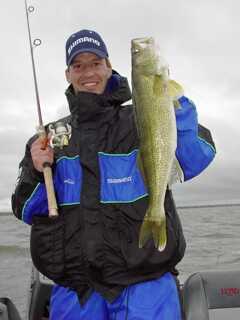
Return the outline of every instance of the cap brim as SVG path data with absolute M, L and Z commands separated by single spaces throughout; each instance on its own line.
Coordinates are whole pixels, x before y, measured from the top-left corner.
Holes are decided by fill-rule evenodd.
M 93 48 L 86 48 L 84 49 L 77 50 L 72 56 L 71 55 L 68 61 L 68 66 L 72 63 L 74 58 L 79 54 L 81 53 L 85 53 L 89 52 L 94 54 L 101 58 L 107 58 L 108 56 L 109 55 L 105 55 L 107 54 L 97 49 Z

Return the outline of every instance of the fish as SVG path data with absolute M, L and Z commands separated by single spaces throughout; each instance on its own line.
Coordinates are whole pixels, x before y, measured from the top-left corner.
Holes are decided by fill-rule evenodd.
M 148 188 L 149 200 L 147 209 L 140 229 L 139 240 L 139 247 L 142 249 L 149 239 L 153 238 L 155 247 L 160 251 L 164 251 L 167 243 L 167 235 L 166 216 L 164 206 L 164 200 L 169 181 L 182 180 L 182 172 L 175 156 L 175 152 L 177 144 L 177 139 L 176 120 L 174 108 L 179 107 L 178 102 L 178 98 L 183 95 L 183 89 L 178 83 L 169 78 L 169 67 L 166 61 L 159 54 L 158 48 L 153 37 L 135 38 L 131 42 L 132 72 L 132 92 L 137 128 L 140 140 L 139 155 L 140 153 L 140 170 L 143 171 L 143 176 Z M 171 177 L 175 175 L 175 180 Z

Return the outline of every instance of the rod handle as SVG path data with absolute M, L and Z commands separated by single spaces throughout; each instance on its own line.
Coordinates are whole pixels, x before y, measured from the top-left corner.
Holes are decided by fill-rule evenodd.
M 58 216 L 58 210 L 55 194 L 53 182 L 52 171 L 50 164 L 46 162 L 43 166 L 43 171 L 45 183 L 47 195 L 48 203 L 49 217 L 53 218 Z

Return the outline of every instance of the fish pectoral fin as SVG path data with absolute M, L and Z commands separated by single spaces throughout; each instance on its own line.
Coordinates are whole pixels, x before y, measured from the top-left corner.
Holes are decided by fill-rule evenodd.
M 184 176 L 183 171 L 176 156 L 175 155 L 172 163 L 171 170 L 171 171 L 169 175 L 168 184 L 168 185 L 171 190 L 171 186 L 176 183 L 185 181 L 184 180 Z
M 165 249 L 167 241 L 166 226 L 166 219 L 165 214 L 164 214 L 162 219 L 156 218 L 157 219 L 152 218 L 147 215 L 145 217 L 140 230 L 139 241 L 139 248 L 143 248 L 147 241 L 153 237 L 155 247 L 160 251 L 162 251 Z
M 169 94 L 171 97 L 173 101 L 175 109 L 176 108 L 181 108 L 181 105 L 178 100 L 184 95 L 184 91 L 182 86 L 177 82 L 174 80 L 169 80 L 168 83 L 168 88 Z

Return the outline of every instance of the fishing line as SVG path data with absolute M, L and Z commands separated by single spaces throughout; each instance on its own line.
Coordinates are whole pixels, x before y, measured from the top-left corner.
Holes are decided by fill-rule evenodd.
M 33 6 L 27 6 L 27 0 L 25 0 L 25 10 L 27 22 L 28 34 L 30 48 L 32 67 L 34 82 L 35 92 L 37 105 L 38 121 L 38 126 L 37 130 L 38 134 L 41 139 L 42 143 L 42 149 L 45 150 L 48 144 L 48 140 L 46 131 L 43 122 L 41 109 L 40 102 L 38 86 L 36 72 L 33 49 L 41 45 L 41 39 L 35 39 L 32 42 L 29 19 L 29 14 L 33 13 L 35 9 Z M 48 205 L 49 217 L 54 218 L 58 216 L 58 210 L 53 182 L 51 164 L 46 161 L 43 165 L 43 172 L 47 195 Z

